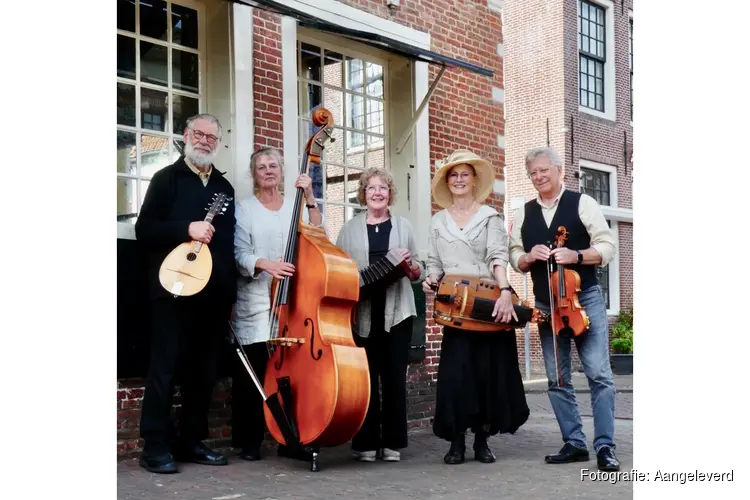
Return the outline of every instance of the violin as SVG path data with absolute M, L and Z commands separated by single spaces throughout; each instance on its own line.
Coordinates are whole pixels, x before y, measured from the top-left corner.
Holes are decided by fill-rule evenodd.
M 518 320 L 511 319 L 508 323 L 497 322 L 492 315 L 496 302 L 500 298 L 501 289 L 494 279 L 473 276 L 453 275 L 446 276 L 443 272 L 437 282 L 430 287 L 436 292 L 433 308 L 433 318 L 436 323 L 453 328 L 477 332 L 486 332 L 490 333 L 511 330 L 515 328 L 523 328 L 529 322 L 536 323 L 548 321 L 550 316 L 538 309 L 530 307 L 528 301 L 523 301 L 511 287 L 512 303 Z
M 312 458 L 311 471 L 318 471 L 317 459 L 320 447 L 338 446 L 351 440 L 362 426 L 369 406 L 370 392 L 370 376 L 365 350 L 355 344 L 351 319 L 360 294 L 360 276 L 357 265 L 349 255 L 330 241 L 323 229 L 304 223 L 302 219 L 303 189 L 297 188 L 293 216 L 283 261 L 293 264 L 297 270 L 292 277 L 272 281 L 271 294 L 269 355 L 262 394 L 276 394 L 283 412 L 268 403 L 264 408 L 267 428 L 275 440 L 289 449 L 292 457 Z M 317 129 L 305 147 L 299 173 L 308 173 L 311 165 L 320 164 L 325 142 L 333 139 L 333 114 L 325 108 L 318 108 L 311 117 Z
M 581 290 L 581 278 L 577 272 L 560 264 L 550 263 L 556 269 L 549 275 L 550 270 L 548 267 L 550 297 L 550 303 L 554 305 L 551 312 L 551 321 L 555 335 L 565 334 L 580 335 L 587 331 L 590 325 L 590 320 L 578 299 L 578 294 Z M 559 226 L 557 235 L 555 239 L 555 248 L 563 248 L 569 234 L 564 226 Z

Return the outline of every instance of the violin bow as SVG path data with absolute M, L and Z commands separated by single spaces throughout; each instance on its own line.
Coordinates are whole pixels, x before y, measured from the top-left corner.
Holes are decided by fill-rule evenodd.
M 550 282 L 551 278 L 551 274 L 550 269 L 555 265 L 552 255 L 548 260 L 546 268 L 547 272 L 547 281 L 549 290 L 550 306 L 550 319 L 552 326 L 553 340 L 555 360 L 555 369 L 558 379 L 558 384 L 561 388 L 564 384 L 563 379 L 559 368 L 558 355 L 557 332 L 554 310 L 555 306 L 554 301 L 554 296 Z M 553 250 L 553 245 L 548 241 L 549 248 Z

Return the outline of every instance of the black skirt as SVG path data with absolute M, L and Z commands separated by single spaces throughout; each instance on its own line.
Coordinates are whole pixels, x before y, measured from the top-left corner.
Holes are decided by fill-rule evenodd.
M 530 414 L 518 362 L 516 337 L 514 331 L 491 333 L 472 332 L 444 327 L 437 381 L 436 409 L 433 425 L 434 435 L 451 442 L 455 435 L 470 429 L 475 433 L 482 430 L 484 425 L 489 424 L 489 434 L 507 433 L 514 434 L 527 420 Z

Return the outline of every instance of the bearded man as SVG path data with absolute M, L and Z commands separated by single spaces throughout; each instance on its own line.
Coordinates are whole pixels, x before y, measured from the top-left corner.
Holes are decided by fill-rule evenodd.
M 207 437 L 207 420 L 216 374 L 215 364 L 236 296 L 236 272 L 234 262 L 234 188 L 213 165 L 222 137 L 222 128 L 218 119 L 208 113 L 189 117 L 184 133 L 184 154 L 174 163 L 158 171 L 151 180 L 135 227 L 136 236 L 148 266 L 148 275 L 152 332 L 150 362 L 142 408 L 140 432 L 145 444 L 139 464 L 153 473 L 178 473 L 174 459 L 208 465 L 227 465 L 227 456 L 208 448 L 202 441 Z M 166 256 L 179 244 L 198 240 L 210 249 L 213 268 L 208 282 L 202 292 L 186 297 L 175 296 L 163 288 L 159 280 L 159 269 Z M 180 386 L 182 412 L 179 418 L 179 433 L 174 432 L 171 416 L 173 391 L 176 383 Z M 203 221 L 214 197 L 221 193 L 227 196 L 229 203 L 210 223 Z

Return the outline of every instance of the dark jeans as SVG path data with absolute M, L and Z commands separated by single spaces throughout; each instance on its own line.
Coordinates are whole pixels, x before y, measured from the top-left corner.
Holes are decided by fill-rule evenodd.
M 216 359 L 220 345 L 224 340 L 232 303 L 212 302 L 194 297 L 158 299 L 152 302 L 152 338 L 148 377 L 143 400 L 140 427 L 141 437 L 145 440 L 144 453 L 157 454 L 168 452 L 173 445 L 191 446 L 208 437 L 208 416 L 216 375 Z M 171 416 L 173 391 L 176 383 L 180 386 L 182 410 L 179 425 L 179 434 L 175 435 Z
M 387 448 L 395 450 L 406 448 L 408 443 L 407 434 L 407 413 L 406 380 L 408 361 L 408 352 L 412 331 L 412 319 L 410 318 L 391 328 L 391 332 L 379 331 L 371 331 L 368 338 L 357 338 L 358 344 L 365 348 L 370 372 L 371 390 L 370 404 L 363 426 L 352 441 L 352 448 L 356 451 L 366 451 Z M 382 382 L 382 410 L 379 386 Z
M 262 444 L 266 430 L 263 399 L 238 354 L 236 352 L 233 364 L 232 391 L 232 447 L 246 449 L 258 449 Z M 266 343 L 261 342 L 247 345 L 243 345 L 243 349 L 253 370 L 262 384 L 269 355 Z

